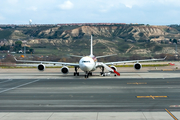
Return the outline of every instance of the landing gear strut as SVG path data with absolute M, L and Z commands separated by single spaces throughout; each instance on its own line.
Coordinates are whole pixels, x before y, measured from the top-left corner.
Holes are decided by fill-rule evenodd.
M 103 71 L 99 73 L 102 75 L 100 76 L 105 76 L 104 69 L 104 67 L 99 68 Z
M 77 72 L 78 68 L 79 67 L 75 67 L 74 77 L 75 76 L 77 76 L 75 75 L 79 76 L 79 72 Z
M 85 78 L 88 78 L 89 77 L 89 73 L 87 72 L 86 71 Z
M 92 76 L 92 72 L 89 72 L 88 75 Z
M 92 76 L 92 72 L 86 72 L 85 77 L 85 78 L 89 78 L 87 77 Z

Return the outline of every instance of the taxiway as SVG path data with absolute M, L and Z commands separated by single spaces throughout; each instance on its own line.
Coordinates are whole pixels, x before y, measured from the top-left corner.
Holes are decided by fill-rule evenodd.
M 98 72 L 88 79 L 84 79 L 83 72 L 78 78 L 71 75 L 64 76 L 58 72 L 49 71 L 45 72 L 39 72 L 32 69 L 29 73 L 21 69 L 19 70 L 1 70 L 0 77 L 0 119 L 5 120 L 13 119 L 14 120 L 23 118 L 23 116 L 32 119 L 46 119 L 51 120 L 58 119 L 60 116 L 63 120 L 70 119 L 77 119 L 79 120 L 83 119 L 87 120 L 89 119 L 93 120 L 124 119 L 138 120 L 141 119 L 145 120 L 160 119 L 165 119 L 170 120 L 175 119 L 167 112 L 169 111 L 176 119 L 180 118 L 180 76 L 180 72 L 176 71 L 168 71 L 150 72 L 146 71 L 133 73 L 132 71 L 121 73 L 121 77 L 108 76 L 104 77 L 100 76 Z

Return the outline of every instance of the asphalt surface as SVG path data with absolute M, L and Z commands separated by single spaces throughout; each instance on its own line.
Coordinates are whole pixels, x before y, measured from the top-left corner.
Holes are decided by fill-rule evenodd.
M 145 111 L 149 112 L 162 111 L 164 112 L 166 108 L 167 109 L 173 111 L 180 111 L 180 78 L 160 78 L 156 79 L 146 78 L 115 78 L 105 78 L 101 79 L 95 78 L 91 79 L 73 78 L 62 78 L 57 79 L 53 79 L 49 78 L 45 79 L 0 79 L 0 112 L 58 112 L 136 112 Z

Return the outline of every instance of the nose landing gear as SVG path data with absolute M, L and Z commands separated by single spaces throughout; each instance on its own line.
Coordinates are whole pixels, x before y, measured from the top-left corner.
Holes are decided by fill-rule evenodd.
M 85 77 L 85 78 L 89 78 L 87 77 L 92 76 L 92 72 L 86 72 Z
M 89 73 L 87 72 L 86 71 L 85 78 L 88 78 L 89 77 Z

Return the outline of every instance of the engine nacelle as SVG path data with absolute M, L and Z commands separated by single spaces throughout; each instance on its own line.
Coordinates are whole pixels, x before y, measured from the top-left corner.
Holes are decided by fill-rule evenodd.
M 111 68 L 116 71 L 117 71 L 117 68 L 114 66 L 110 66 L 110 68 Z
M 134 65 L 134 69 L 139 70 L 143 67 L 142 66 L 140 63 L 135 63 Z
M 63 66 L 61 69 L 61 72 L 64 74 L 68 74 L 69 72 L 69 68 L 67 66 Z
M 44 71 L 45 69 L 45 65 L 41 64 L 38 65 L 38 70 L 40 71 Z

